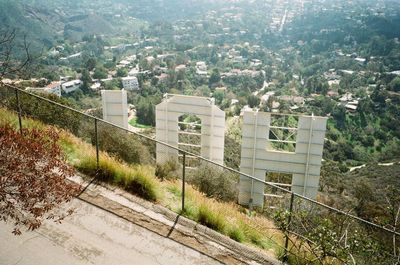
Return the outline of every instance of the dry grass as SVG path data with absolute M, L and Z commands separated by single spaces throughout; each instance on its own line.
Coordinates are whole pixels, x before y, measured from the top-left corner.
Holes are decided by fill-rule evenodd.
M 88 143 L 83 141 L 72 134 L 63 130 L 58 130 L 60 137 L 59 143 L 65 155 L 68 162 L 81 172 L 89 176 L 96 177 L 100 180 L 119 185 L 125 189 L 148 200 L 155 201 L 161 198 L 158 182 L 154 176 L 154 169 L 148 166 L 137 165 L 133 166 L 128 165 L 111 156 L 104 152 L 100 152 L 99 168 L 97 168 L 96 156 L 96 152 L 94 147 Z M 0 126 L 6 124 L 11 124 L 14 128 L 18 129 L 18 119 L 16 114 L 0 108 Z M 28 118 L 24 118 L 23 123 L 23 127 L 30 128 L 36 128 L 43 129 L 49 127 L 42 123 Z
M 19 128 L 18 117 L 16 114 L 7 110 L 0 108 L 0 126 L 2 126 L 6 124 L 10 124 L 15 129 Z M 39 121 L 34 120 L 30 119 L 26 119 L 24 118 L 22 122 L 23 127 L 30 128 L 43 129 L 47 126 L 45 125 Z
M 59 130 L 60 134 L 60 144 L 69 162 L 81 172 L 90 176 L 95 176 L 104 181 L 115 184 L 148 200 L 156 201 L 180 214 L 181 181 L 159 181 L 155 176 L 155 170 L 152 166 L 128 165 L 104 152 L 100 152 L 99 171 L 97 168 L 95 148 L 88 143 L 63 130 Z M 182 214 L 189 218 L 220 232 L 239 242 L 259 247 L 276 257 L 283 244 L 283 235 L 274 225 L 272 221 L 257 215 L 249 216 L 245 209 L 233 203 L 220 202 L 206 196 L 189 185 L 186 185 L 186 199 L 185 210 Z M 0 125 L 8 123 L 18 128 L 17 116 L 13 113 L 0 108 Z M 26 127 L 45 128 L 44 123 L 25 118 L 22 123 Z
M 276 256 L 280 249 L 279 246 L 283 245 L 283 235 L 275 226 L 273 222 L 261 216 L 256 215 L 250 217 L 245 209 L 233 203 L 220 202 L 206 196 L 189 185 L 186 185 L 185 210 L 182 214 L 198 222 L 222 233 L 237 241 L 257 246 Z M 176 212 L 180 211 L 181 181 L 170 181 L 163 183 L 165 191 L 171 193 L 175 199 L 175 203 L 169 203 L 170 208 Z
M 84 142 L 68 133 L 63 133 L 61 145 L 69 157 L 70 162 L 81 172 L 90 176 L 95 177 L 99 180 L 115 184 L 124 188 L 124 189 L 148 200 L 155 201 L 160 200 L 160 194 L 158 182 L 155 177 L 154 170 L 152 167 L 139 165 L 129 165 L 103 152 L 100 152 L 99 166 L 97 169 L 97 165 L 95 149 L 89 144 Z

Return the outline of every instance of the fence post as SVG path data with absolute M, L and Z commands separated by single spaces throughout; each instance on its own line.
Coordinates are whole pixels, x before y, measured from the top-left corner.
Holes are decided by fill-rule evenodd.
M 186 161 L 186 152 L 183 152 L 183 157 L 182 166 L 183 164 L 182 173 L 182 212 L 184 212 L 185 208 L 185 177 Z
M 16 99 L 17 107 L 18 116 L 19 124 L 20 133 L 22 134 L 22 124 L 21 109 L 20 102 L 19 93 L 18 89 L 15 88 Z
M 97 175 L 99 168 L 99 152 L 98 135 L 98 120 L 99 119 L 95 118 L 95 136 L 96 152 L 96 175 Z
M 289 236 L 289 226 L 290 226 L 293 209 L 294 197 L 295 196 L 293 192 L 291 192 L 290 205 L 289 209 L 289 213 L 287 222 L 287 226 L 286 230 L 287 230 L 285 234 L 285 240 L 284 255 L 283 260 L 286 261 L 288 260 L 288 255 L 287 257 L 288 252 Z

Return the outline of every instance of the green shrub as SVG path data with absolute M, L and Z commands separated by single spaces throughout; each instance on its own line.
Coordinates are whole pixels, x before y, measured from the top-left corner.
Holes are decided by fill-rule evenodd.
M 271 248 L 271 243 L 264 236 L 261 232 L 256 229 L 258 228 L 256 228 L 244 223 L 240 223 L 239 227 L 247 241 L 259 247 L 264 249 L 268 249 Z
M 236 227 L 233 227 L 229 230 L 228 235 L 229 237 L 234 240 L 238 242 L 243 242 L 245 240 L 245 236 L 243 232 L 240 228 Z
M 171 159 L 162 164 L 157 164 L 156 167 L 155 174 L 159 179 L 164 180 L 170 180 L 177 179 L 179 175 L 178 169 L 179 171 L 179 166 L 176 160 L 172 159 Z
M 224 217 L 220 214 L 214 211 L 204 204 L 199 205 L 198 214 L 198 222 L 210 228 L 220 232 L 223 232 L 226 226 L 226 223 Z
M 157 184 L 151 173 L 149 168 L 139 166 L 135 168 L 133 176 L 127 176 L 128 180 L 126 184 L 125 189 L 130 192 L 134 193 L 147 200 L 156 201 L 158 198 L 158 191 Z
M 98 131 L 98 136 L 99 148 L 104 151 L 108 153 L 116 156 L 121 159 L 130 164 L 150 164 L 152 160 L 152 157 L 149 150 L 145 144 L 141 142 L 138 136 L 133 135 L 126 132 L 121 129 L 116 128 L 110 125 L 102 124 L 100 125 Z M 93 136 L 92 139 L 96 139 Z
M 46 124 L 50 125 L 54 125 L 67 130 L 75 134 L 79 131 L 81 121 L 83 117 L 75 112 L 67 109 L 42 100 L 33 97 L 24 93 L 20 93 L 20 100 L 23 114 L 24 114 L 33 118 L 41 121 Z M 40 96 L 47 98 L 52 101 L 71 107 L 75 107 L 65 98 L 60 98 L 55 95 L 51 94 L 40 94 Z
M 129 167 L 119 163 L 111 158 L 103 159 L 99 160 L 99 168 L 97 172 L 96 160 L 95 157 L 91 157 L 87 156 L 79 161 L 75 166 L 80 172 L 93 177 L 97 176 L 97 179 L 103 181 L 121 185 L 124 189 L 137 195 L 147 200 L 156 201 L 159 196 L 156 180 L 154 178 L 150 168 L 143 166 Z
M 109 182 L 113 182 L 117 175 L 121 175 L 122 174 L 113 163 L 108 160 L 100 160 L 99 163 L 99 168 L 97 171 L 97 167 L 96 158 L 87 156 L 88 157 L 82 158 L 81 158 L 77 164 L 75 166 L 80 172 L 89 176 L 95 177 L 96 175 L 98 180 Z
M 237 197 L 237 190 L 236 185 L 238 178 L 235 174 L 214 166 L 202 164 L 199 168 L 198 167 L 190 178 L 189 182 L 198 188 L 202 192 L 209 196 L 220 200 L 227 201 L 235 201 Z
M 188 200 L 186 200 L 185 203 L 185 207 L 183 211 L 182 211 L 181 207 L 179 213 L 189 218 L 190 219 L 194 220 L 198 220 L 198 217 L 199 209 L 196 203 L 192 201 Z

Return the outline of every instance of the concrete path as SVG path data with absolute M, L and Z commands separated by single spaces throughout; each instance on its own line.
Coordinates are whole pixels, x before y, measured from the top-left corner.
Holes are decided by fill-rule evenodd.
M 77 209 L 73 215 L 67 218 L 60 225 L 48 220 L 40 229 L 33 232 L 25 232 L 20 236 L 15 236 L 11 233 L 12 225 L 0 221 L 0 264 L 5 265 L 13 264 L 26 265 L 47 265 L 66 264 L 70 265 L 91 264 L 114 264 L 118 265 L 131 264 L 220 264 L 218 261 L 199 252 L 135 224 L 106 211 L 78 199 L 74 199 L 70 204 Z
M 32 232 L 25 232 L 20 236 L 15 236 L 11 233 L 12 225 L 0 221 L 0 265 L 16 264 L 33 265 L 49 265 L 66 264 L 70 265 L 93 264 L 106 265 L 141 264 L 226 264 L 231 265 L 246 264 L 250 265 L 263 264 L 281 264 L 268 253 L 238 243 L 210 229 L 185 218 L 159 205 L 144 200 L 113 186 L 89 183 L 79 176 L 75 176 L 69 179 L 86 187 L 82 194 L 64 207 L 76 209 L 72 216 L 67 217 L 60 225 L 47 220 L 39 229 Z

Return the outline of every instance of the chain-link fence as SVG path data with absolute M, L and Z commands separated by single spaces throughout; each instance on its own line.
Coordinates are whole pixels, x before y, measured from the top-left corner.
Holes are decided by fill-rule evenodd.
M 269 218 L 260 219 L 259 226 L 253 227 L 255 231 L 273 234 L 276 226 L 284 233 L 283 241 L 270 236 L 271 242 L 284 248 L 283 258 L 293 264 L 317 264 L 321 263 L 332 264 L 397 264 L 399 259 L 399 233 L 361 219 L 355 216 L 293 193 L 284 185 L 280 186 L 258 179 L 222 165 L 217 164 L 185 149 L 181 149 L 155 140 L 148 136 L 139 134 L 63 105 L 68 101 L 58 103 L 38 95 L 32 94 L 12 86 L 2 86 L 0 90 L 0 105 L 19 114 L 19 127 L 24 129 L 24 121 L 21 117 L 29 117 L 50 125 L 54 125 L 78 137 L 82 148 L 78 150 L 70 150 L 69 155 L 72 161 L 79 157 L 79 162 L 75 166 L 86 174 L 101 180 L 120 184 L 146 198 L 154 198 L 142 187 L 151 183 L 137 183 L 121 176 L 117 169 L 113 169 L 113 160 L 140 167 L 135 172 L 135 179 L 140 179 L 140 174 L 148 173 L 157 176 L 160 180 L 181 179 L 180 187 L 170 187 L 180 204 L 176 207 L 183 211 L 187 217 L 192 218 L 228 235 L 235 240 L 240 241 L 241 231 L 248 219 L 244 218 L 238 223 L 230 222 L 238 213 L 244 215 L 243 209 L 236 205 L 240 177 L 264 184 L 266 197 L 264 209 L 258 211 Z M 201 193 L 215 201 L 217 206 L 219 201 L 230 202 L 232 204 L 220 204 L 212 213 L 219 213 L 219 217 L 211 217 L 207 207 L 212 207 Z M 157 164 L 156 152 L 157 148 L 164 148 L 163 163 Z M 68 143 L 64 143 L 64 148 L 74 148 Z M 274 224 L 270 225 L 267 220 L 274 219 Z M 258 238 L 254 236 L 251 240 L 257 243 Z M 178 159 L 174 158 L 171 154 L 177 154 Z M 251 238 L 252 231 L 246 231 Z M 195 191 L 192 186 L 198 187 Z
M 268 196 L 267 200 L 270 201 L 278 200 L 273 203 L 266 203 L 264 210 L 264 214 L 275 221 L 275 223 L 285 235 L 285 258 L 290 260 L 290 264 L 398 264 L 399 258 L 400 245 L 398 242 L 400 234 L 384 227 L 360 218 L 354 215 L 350 212 L 345 212 L 297 194 L 291 192 L 281 187 L 267 187 L 272 197 Z

